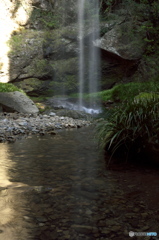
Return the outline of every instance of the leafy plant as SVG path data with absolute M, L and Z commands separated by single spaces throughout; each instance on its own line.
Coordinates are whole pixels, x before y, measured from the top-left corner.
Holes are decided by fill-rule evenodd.
M 153 94 L 152 93 L 151 97 L 139 98 L 135 99 L 131 102 L 126 102 L 128 103 L 123 104 L 119 107 L 114 108 L 113 112 L 110 117 L 109 115 L 107 120 L 102 121 L 97 127 L 99 142 L 100 147 L 104 148 L 107 152 L 111 154 L 108 164 L 113 156 L 121 157 L 124 159 L 130 159 L 130 157 L 138 156 L 144 154 L 148 149 L 153 152 L 156 147 L 156 145 L 159 146 L 159 141 L 158 143 L 159 135 L 159 97 Z
M 0 92 L 10 92 L 19 91 L 23 93 L 24 93 L 23 90 L 22 90 L 18 88 L 14 85 L 10 83 L 0 83 Z

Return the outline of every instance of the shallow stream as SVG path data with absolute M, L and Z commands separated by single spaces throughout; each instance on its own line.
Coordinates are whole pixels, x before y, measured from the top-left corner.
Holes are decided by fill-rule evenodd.
M 57 135 L 40 137 L 38 136 L 31 136 L 27 139 L 23 139 L 12 144 L 0 143 L 0 240 L 50 240 L 54 239 L 61 240 L 69 239 L 74 240 L 112 239 L 119 240 L 129 239 L 129 232 L 159 232 L 159 171 L 154 169 L 147 169 L 132 167 L 122 168 L 118 167 L 112 170 L 105 170 L 104 155 L 99 152 L 93 133 L 93 129 L 90 127 L 73 130 L 59 131 Z M 159 239 L 156 237 L 135 237 L 132 239 Z

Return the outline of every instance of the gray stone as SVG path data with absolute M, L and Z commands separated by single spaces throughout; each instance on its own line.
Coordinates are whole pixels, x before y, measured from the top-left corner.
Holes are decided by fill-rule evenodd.
M 20 92 L 16 91 L 14 92 L 1 92 L 0 95 L 0 104 L 3 105 L 3 108 L 7 108 L 11 111 L 16 111 L 22 113 L 38 113 L 39 111 L 38 109 L 32 100 L 27 97 L 27 96 Z
M 129 60 L 136 60 L 141 58 L 144 50 L 144 43 L 143 39 L 145 36 L 144 32 L 143 34 L 136 32 L 133 36 L 132 31 L 132 24 L 128 22 L 117 25 L 114 28 L 107 32 L 105 34 L 102 38 L 96 40 L 95 42 L 95 46 L 114 54 L 124 59 Z
M 51 117 L 56 115 L 56 113 L 52 112 L 51 111 L 49 115 L 51 116 Z

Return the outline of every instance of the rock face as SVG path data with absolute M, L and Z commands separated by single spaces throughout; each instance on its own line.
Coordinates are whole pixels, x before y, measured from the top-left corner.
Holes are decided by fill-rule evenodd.
M 25 95 L 20 92 L 16 91 L 14 92 L 7 92 L 0 93 L 0 103 L 4 109 L 6 109 L 12 111 L 16 111 L 22 113 L 38 113 L 39 111 L 38 109 L 31 99 L 30 99 Z
M 59 85 L 65 84 L 71 88 L 77 85 L 77 81 L 70 71 L 65 72 L 73 62 L 78 62 L 71 57 L 76 57 L 74 51 L 70 45 L 72 45 L 72 41 L 62 38 L 63 33 L 62 28 L 74 21 L 77 15 L 76 12 L 76 0 L 58 0 L 60 1 L 53 0 L 49 1 L 45 0 L 13 0 L 11 1 L 5 0 L 0 2 L 0 25 L 3 26 L 1 34 L 4 37 L 0 39 L 0 47 L 4 50 L 0 52 L 0 82 L 12 82 L 23 89 L 30 95 L 52 94 L 54 93 L 53 88 L 57 92 Z M 60 67 L 61 63 L 66 67 L 63 71 Z M 66 64 L 64 60 L 70 58 L 70 62 Z
M 59 94 L 65 90 L 65 94 L 77 91 L 78 87 L 78 55 L 79 51 L 78 40 L 77 9 L 77 0 L 49 0 L 20 0 L 18 1 L 14 0 L 10 1 L 4 0 L 0 5 L 0 23 L 4 28 L 1 34 L 5 37 L 0 40 L 0 45 L 5 50 L 0 53 L 0 81 L 7 82 L 9 81 L 21 88 L 29 95 L 37 96 L 42 95 L 51 96 L 55 94 Z M 124 15 L 119 17 L 117 13 L 113 20 L 109 20 L 101 23 L 101 38 L 96 40 L 94 43 L 95 46 L 101 49 L 101 82 L 102 88 L 109 88 L 118 81 L 129 81 L 138 68 L 138 61 L 142 56 L 144 48 L 143 40 L 144 36 L 144 32 L 139 32 L 140 28 L 137 24 L 134 31 L 134 24 L 128 19 Z M 85 48 L 84 50 L 87 54 L 88 44 L 88 36 L 94 32 L 88 28 L 84 35 Z M 8 40 L 8 45 L 5 44 Z
M 132 35 L 131 33 L 133 25 L 129 22 L 125 22 L 121 23 L 119 21 L 119 23 L 115 25 L 112 29 L 104 34 L 104 36 L 99 39 L 96 40 L 95 45 L 96 46 L 108 52 L 118 56 L 126 60 L 137 60 L 141 58 L 144 51 L 144 48 L 143 39 L 146 35 L 139 33 L 138 29 L 136 29 L 136 33 Z

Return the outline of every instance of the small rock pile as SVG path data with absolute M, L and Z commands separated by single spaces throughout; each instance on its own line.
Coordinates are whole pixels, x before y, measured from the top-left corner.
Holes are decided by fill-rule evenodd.
M 50 115 L 34 114 L 10 113 L 1 113 L 0 118 L 0 142 L 13 142 L 18 138 L 25 135 L 35 134 L 44 135 L 47 133 L 52 134 L 57 134 L 53 131 L 57 129 L 74 128 L 79 128 L 84 126 L 88 126 L 92 123 L 89 121 L 71 118 L 67 117 L 58 116 L 54 113 L 52 112 L 48 114 Z

